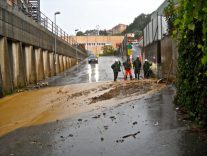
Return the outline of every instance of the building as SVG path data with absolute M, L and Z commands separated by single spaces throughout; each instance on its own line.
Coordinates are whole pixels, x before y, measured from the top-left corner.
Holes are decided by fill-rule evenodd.
M 117 49 L 120 44 L 121 44 L 124 38 L 124 36 L 71 36 L 70 41 L 73 40 L 73 41 L 77 41 L 78 44 L 85 45 L 85 49 L 88 51 L 90 51 L 95 54 L 97 55 L 102 54 L 103 54 L 103 52 L 102 48 L 105 46 L 110 45 L 115 49 Z
M 118 24 L 118 25 L 109 30 L 108 29 L 108 34 L 112 35 L 116 34 L 120 34 L 124 31 L 126 30 L 127 25 L 123 24 Z

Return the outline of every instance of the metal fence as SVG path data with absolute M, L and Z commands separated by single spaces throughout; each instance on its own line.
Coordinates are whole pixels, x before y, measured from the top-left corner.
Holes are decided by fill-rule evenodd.
M 37 10 L 34 13 L 34 10 L 35 6 L 34 6 L 30 3 L 29 2 L 26 4 L 21 1 L 17 1 L 15 2 L 12 0 L 7 0 L 6 4 L 7 6 L 8 7 L 18 11 L 21 11 L 23 13 L 27 16 L 31 18 L 36 22 L 51 32 L 55 35 L 59 37 L 61 39 L 67 42 L 71 45 L 76 47 L 76 46 L 78 43 L 63 30 L 58 26 L 50 19 L 44 14 L 41 11 Z
M 158 13 L 154 13 L 156 14 L 152 15 L 151 20 L 146 27 L 145 27 L 143 32 L 144 36 L 144 47 L 145 47 L 156 41 L 161 40 L 166 34 L 167 36 L 167 25 L 166 18 L 163 16 L 158 14 Z

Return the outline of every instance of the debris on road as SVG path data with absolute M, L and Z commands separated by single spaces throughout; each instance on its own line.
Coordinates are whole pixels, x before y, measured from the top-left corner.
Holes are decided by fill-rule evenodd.
M 16 104 L 11 106 L 7 104 L 13 99 L 11 98 L 7 101 L 2 101 L 2 105 L 5 105 L 4 109 L 1 110 L 0 114 L 8 115 L 4 112 L 10 112 L 12 107 L 26 108 L 24 109 L 18 109 L 20 116 L 13 121 L 19 123 L 12 126 L 13 127 L 8 127 L 8 130 L 2 133 L 6 133 L 24 125 L 25 125 L 24 118 L 26 113 L 32 115 L 27 117 L 27 122 L 33 121 L 35 122 L 31 124 L 39 124 L 54 121 L 58 123 L 64 118 L 72 116 L 78 114 L 82 112 L 90 111 L 96 109 L 102 109 L 112 105 L 120 106 L 124 104 L 128 100 L 133 100 L 130 98 L 138 98 L 139 95 L 142 95 L 150 91 L 155 92 L 153 91 L 159 90 L 165 86 L 158 84 L 157 85 L 155 80 L 142 80 L 138 81 L 119 81 L 115 83 L 106 82 L 94 83 L 89 86 L 88 84 L 75 84 L 62 87 L 51 88 L 47 88 L 36 92 L 31 92 L 23 93 L 16 95 Z M 8 121 L 16 117 L 14 113 L 9 113 Z M 105 118 L 107 113 L 103 113 L 92 118 L 99 119 L 102 114 Z M 44 112 L 44 118 L 37 119 L 41 114 L 38 112 Z M 1 126 L 7 125 L 7 121 L 0 121 L 4 124 Z M 27 100 L 23 98 L 22 94 L 26 94 Z M 115 117 L 111 117 L 112 121 L 117 119 Z M 34 100 L 34 97 L 38 97 L 36 96 L 40 97 L 36 100 Z M 40 86 L 44 86 L 46 84 L 39 84 Z M 27 113 L 31 111 L 29 110 L 33 110 L 32 113 Z M 112 100 L 111 103 L 107 101 Z M 133 105 L 132 107 L 137 108 Z
M 73 134 L 69 134 L 69 137 L 73 137 Z
M 119 97 L 122 98 L 134 95 L 138 95 L 143 94 L 151 90 L 152 90 L 152 88 L 160 85 L 161 84 L 156 84 L 156 81 L 148 80 L 143 80 L 141 81 L 133 81 L 125 82 L 125 84 L 121 83 L 116 83 L 111 86 L 111 89 L 110 89 L 102 94 L 91 98 L 90 100 L 91 100 L 89 104 L 97 103 L 99 101 L 108 100 L 110 99 Z M 133 108 L 135 107 L 133 106 L 132 106 Z
M 116 140 L 116 143 L 123 143 L 124 141 L 124 139 L 119 139 L 121 140 Z
M 83 121 L 81 120 L 83 119 L 78 119 L 79 122 Z
M 108 126 L 104 126 L 104 129 L 107 130 L 108 128 Z
M 100 118 L 101 115 L 96 115 L 98 116 L 91 117 L 95 119 Z
M 133 134 L 129 134 L 122 137 L 123 139 L 127 138 L 131 136 L 134 138 L 136 138 L 136 135 L 140 133 L 140 131 L 137 132 Z
M 115 120 L 116 120 L 115 116 L 110 116 L 110 117 L 112 121 Z
M 158 126 L 160 124 L 157 122 L 153 125 Z

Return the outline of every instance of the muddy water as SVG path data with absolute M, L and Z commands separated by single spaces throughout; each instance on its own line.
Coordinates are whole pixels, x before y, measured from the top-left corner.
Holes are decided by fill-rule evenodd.
M 55 121 L 74 116 L 75 115 L 102 107 L 110 107 L 111 105 L 115 105 L 124 101 L 130 100 L 130 98 L 137 98 L 138 96 L 148 92 L 161 89 L 164 85 L 157 84 L 152 80 L 143 80 L 141 81 L 119 81 L 115 83 L 113 82 L 103 82 L 87 84 L 76 84 L 59 87 L 52 87 L 39 90 L 34 90 L 29 92 L 25 92 L 6 97 L 0 100 L 0 135 L 3 135 L 18 128 L 35 125 L 47 123 Z
M 126 96 L 124 99 L 119 96 L 112 99 L 104 100 L 105 102 L 98 101 L 100 102 L 89 104 L 89 106 L 95 106 L 91 111 L 86 112 L 57 121 L 39 125 L 21 128 L 1 137 L 0 138 L 0 151 L 0 155 L 4 156 L 8 155 L 23 156 L 35 156 L 39 155 L 44 156 L 207 156 L 207 143 L 201 134 L 188 132 L 184 121 L 180 120 L 179 116 L 175 110 L 175 107 L 172 102 L 175 91 L 173 87 L 171 88 L 167 87 L 159 91 L 160 85 L 157 89 L 149 91 L 148 94 L 140 95 L 132 92 L 133 96 Z M 105 85 L 97 85 L 97 87 L 88 89 L 87 91 L 83 93 L 77 90 L 73 92 L 74 99 L 85 94 L 89 96 L 88 92 L 94 92 L 98 90 L 97 100 L 103 94 L 119 86 L 119 83 L 110 84 L 109 82 L 110 90 L 105 89 Z M 68 94 L 66 88 L 59 88 L 56 93 L 59 95 Z M 118 102 L 120 104 L 109 106 L 111 103 Z M 123 87 L 132 84 L 124 83 Z M 90 100 L 85 102 L 88 104 Z M 156 88 L 153 83 L 153 88 Z

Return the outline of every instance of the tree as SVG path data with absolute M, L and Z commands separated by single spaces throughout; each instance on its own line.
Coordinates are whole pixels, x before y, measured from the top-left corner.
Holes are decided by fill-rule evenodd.
M 100 30 L 99 33 L 100 36 L 107 36 L 108 34 L 106 30 L 107 29 L 103 30 Z
M 84 36 L 84 33 L 82 31 L 78 31 L 76 34 L 76 36 Z
M 133 22 L 134 23 L 129 24 L 126 29 L 122 34 L 131 33 L 135 33 L 135 37 L 137 38 L 141 36 L 142 35 L 142 31 L 149 22 L 151 19 L 150 20 L 151 16 L 149 13 L 148 15 L 144 14 L 141 14 L 135 18 Z
M 113 47 L 110 45 L 106 45 L 102 47 L 103 53 L 103 55 L 110 55 L 114 54 L 114 50 L 115 51 Z
M 175 99 L 176 104 L 184 108 L 188 113 L 190 118 L 200 122 L 207 123 L 207 107 L 205 102 L 207 99 L 207 26 L 207 0 L 179 0 L 175 6 L 173 0 L 169 0 L 169 4 L 166 10 L 166 14 L 168 22 L 169 27 L 169 31 L 174 37 L 177 41 L 178 45 L 178 59 L 177 74 L 176 83 L 177 93 Z

